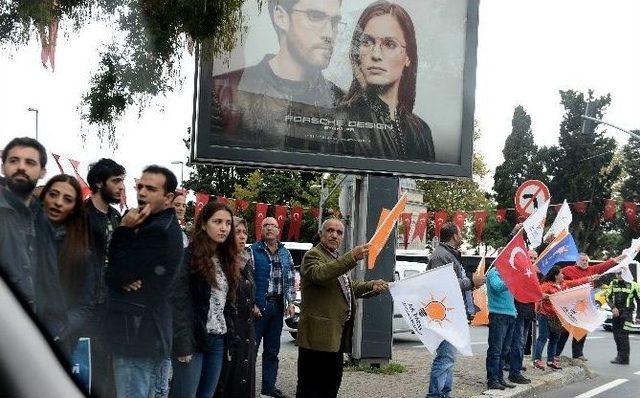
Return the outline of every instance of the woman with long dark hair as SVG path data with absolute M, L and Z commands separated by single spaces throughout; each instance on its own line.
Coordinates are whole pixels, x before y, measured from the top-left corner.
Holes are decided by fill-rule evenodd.
M 542 352 L 548 340 L 547 351 L 547 366 L 553 369 L 557 370 L 561 369 L 559 359 L 556 355 L 556 348 L 558 340 L 562 331 L 562 327 L 555 310 L 548 296 L 569 288 L 581 285 L 593 281 L 599 277 L 598 275 L 567 281 L 564 280 L 563 274 L 559 266 L 554 266 L 542 279 L 541 289 L 543 293 L 543 299 L 540 303 L 537 316 L 539 329 L 538 337 L 535 344 L 534 357 L 534 366 L 539 369 L 544 369 L 542 359 Z
M 348 123 L 336 138 L 336 152 L 359 156 L 424 161 L 434 161 L 435 155 L 430 128 L 425 121 L 413 113 L 415 100 L 418 63 L 417 43 L 414 26 L 410 16 L 402 6 L 384 0 L 370 4 L 363 12 L 359 19 L 351 41 L 350 59 L 353 71 L 353 80 L 343 103 Z
M 68 322 L 65 334 L 65 346 L 70 350 L 74 348 L 93 309 L 93 300 L 94 284 L 92 258 L 89 247 L 88 238 L 88 226 L 82 196 L 82 190 L 78 181 L 72 176 L 62 174 L 52 177 L 43 188 L 40 194 L 40 198 L 43 203 L 44 209 L 55 230 L 55 235 L 58 252 L 58 261 L 60 281 L 63 289 L 68 310 Z
M 174 312 L 173 383 L 171 389 L 171 397 L 211 398 L 215 392 L 221 372 L 227 327 L 224 315 L 224 309 L 228 297 L 234 298 L 237 290 L 239 278 L 238 255 L 232 211 L 227 206 L 217 203 L 208 203 L 199 213 L 192 230 L 192 242 L 185 251 L 183 276 L 180 280 L 176 292 L 186 292 L 183 297 L 176 297 Z
M 228 300 L 225 310 L 225 317 L 228 328 L 223 370 L 216 397 L 253 398 L 255 394 L 255 367 L 256 357 L 255 334 L 253 320 L 255 300 L 254 296 L 253 263 L 250 251 L 245 247 L 248 237 L 248 230 L 246 221 L 239 217 L 234 217 L 237 248 L 240 254 L 238 258 L 240 270 L 240 277 L 235 298 Z

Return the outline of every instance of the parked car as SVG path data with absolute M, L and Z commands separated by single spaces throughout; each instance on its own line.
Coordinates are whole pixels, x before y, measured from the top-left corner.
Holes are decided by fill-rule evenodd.
M 418 275 L 426 271 L 427 263 L 421 262 L 397 261 L 396 264 L 394 274 L 394 282 L 398 281 Z M 412 329 L 407 323 L 402 315 L 400 310 L 394 301 L 393 310 L 393 333 L 412 332 Z

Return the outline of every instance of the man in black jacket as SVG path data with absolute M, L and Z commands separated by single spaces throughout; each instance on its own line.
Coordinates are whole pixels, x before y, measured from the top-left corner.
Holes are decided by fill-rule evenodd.
M 108 293 L 105 331 L 108 344 L 113 353 L 113 365 L 117 397 L 146 397 L 150 394 L 152 374 L 159 362 L 170 355 L 172 336 L 172 322 L 171 299 L 183 253 L 182 235 L 174 210 L 171 205 L 178 180 L 170 170 L 157 166 L 147 166 L 137 186 L 139 207 L 128 212 L 114 232 L 110 244 L 107 275 Z
M 90 165 L 87 176 L 87 181 L 92 193 L 91 197 L 85 202 L 89 232 L 89 245 L 96 258 L 96 268 L 93 273 L 95 290 L 95 308 L 90 327 L 91 344 L 92 384 L 92 393 L 102 398 L 111 398 L 115 396 L 111 355 L 103 341 L 102 326 L 106 311 L 107 284 L 105 279 L 108 266 L 108 248 L 114 229 L 120 225 L 121 217 L 117 210 L 110 205 L 119 203 L 124 190 L 124 180 L 126 172 L 124 167 L 111 159 L 104 158 Z
M 60 283 L 53 227 L 42 210 L 39 200 L 33 198 L 32 194 L 38 180 L 44 177 L 47 157 L 45 148 L 37 141 L 31 138 L 25 137 L 12 139 L 2 152 L 2 172 L 6 178 L 5 182 L 6 186 L 0 186 L 0 275 L 14 291 L 29 310 L 36 315 L 54 341 L 63 340 L 67 323 L 67 312 L 62 288 Z
M 458 227 L 453 222 L 448 222 L 443 225 L 440 236 L 441 240 L 434 250 L 428 264 L 427 269 L 434 269 L 449 264 L 453 264 L 463 296 L 465 292 L 481 286 L 485 283 L 485 278 L 474 273 L 471 280 L 466 276 L 465 271 L 462 265 L 462 257 L 459 249 L 463 241 L 462 235 Z M 454 346 L 444 339 L 438 348 L 431 368 L 430 381 L 427 398 L 441 398 L 448 397 L 453 388 L 453 372 L 456 350 Z M 471 303 L 465 303 L 468 309 Z

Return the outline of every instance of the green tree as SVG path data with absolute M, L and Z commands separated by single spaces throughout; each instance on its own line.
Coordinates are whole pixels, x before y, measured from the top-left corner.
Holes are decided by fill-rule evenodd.
M 474 150 L 472 165 L 472 178 L 460 178 L 446 181 L 440 180 L 418 180 L 416 186 L 424 192 L 423 200 L 431 211 L 445 210 L 450 217 L 458 210 L 467 211 L 467 220 L 472 220 L 473 215 L 471 211 L 486 209 L 486 210 L 495 209 L 495 203 L 487 192 L 481 187 L 480 182 L 489 172 L 481 154 Z M 433 219 L 428 228 L 428 240 L 434 236 Z M 481 135 L 480 131 L 477 127 L 474 132 L 474 141 L 477 141 Z M 470 234 L 469 238 L 473 239 Z
M 601 250 L 603 232 L 600 217 L 603 210 L 603 200 L 611 197 L 614 184 L 620 176 L 622 166 L 613 160 L 616 149 L 615 139 L 604 137 L 604 132 L 591 126 L 586 132 L 582 131 L 583 121 L 581 117 L 585 112 L 588 101 L 593 103 L 597 119 L 602 117 L 611 101 L 610 94 L 595 99 L 591 90 L 586 94 L 568 89 L 568 91 L 560 91 L 561 103 L 566 109 L 560 127 L 559 145 L 547 149 L 546 160 L 547 172 L 551 177 L 548 183 L 554 202 L 566 199 L 570 202 L 583 201 L 591 201 L 586 215 L 574 215 L 573 230 L 581 250 L 593 255 Z
M 42 42 L 54 41 L 58 24 L 76 31 L 95 22 L 105 22 L 113 29 L 110 41 L 101 44 L 105 49 L 87 92 L 83 96 L 80 108 L 82 119 L 88 122 L 82 133 L 94 132 L 112 146 L 116 147 L 115 124 L 129 107 L 136 106 L 141 110 L 154 98 L 172 91 L 184 78 L 180 69 L 180 61 L 184 55 L 198 45 L 215 54 L 230 50 L 246 25 L 241 9 L 246 0 L 56 0 L 34 1 L 14 0 L 0 3 L 0 45 L 23 46 L 37 32 Z M 264 0 L 257 0 L 260 7 Z
M 538 147 L 535 145 L 531 128 L 531 118 L 527 113 L 523 107 L 519 105 L 514 110 L 512 121 L 512 132 L 507 138 L 502 152 L 504 159 L 503 163 L 496 168 L 494 176 L 494 184 L 493 188 L 498 206 L 508 208 L 514 208 L 514 195 L 518 187 L 525 181 L 531 179 L 539 179 L 542 175 L 542 165 L 537 161 L 539 157 L 538 151 Z

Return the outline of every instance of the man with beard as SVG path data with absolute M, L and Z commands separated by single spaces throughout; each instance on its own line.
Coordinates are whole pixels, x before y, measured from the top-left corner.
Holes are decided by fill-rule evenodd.
M 101 328 L 106 310 L 107 287 L 105 280 L 106 271 L 108 267 L 108 248 L 112 233 L 120 224 L 121 216 L 111 204 L 119 203 L 124 188 L 125 168 L 121 165 L 110 159 L 103 158 L 89 167 L 87 178 L 92 195 L 85 203 L 90 234 L 89 240 L 92 252 L 95 256 L 97 268 L 94 273 L 96 277 L 95 284 L 96 289 L 95 293 L 96 303 L 94 316 L 91 323 L 92 351 L 93 393 L 99 397 L 111 398 L 115 396 L 115 392 L 110 354 L 107 350 L 101 336 Z
M 13 289 L 21 300 L 41 321 L 54 341 L 60 341 L 64 336 L 67 319 L 63 293 L 59 278 L 57 256 L 53 227 L 42 210 L 40 202 L 32 196 L 38 180 L 46 174 L 47 157 L 45 148 L 37 141 L 31 138 L 25 137 L 12 139 L 2 152 L 2 172 L 5 178 L 5 186 L 0 187 L 0 272 L 3 278 Z
M 130 210 L 123 218 L 119 227 L 115 229 L 109 246 L 108 263 L 106 278 L 108 289 L 107 310 L 103 329 L 107 345 L 113 355 L 113 368 L 117 397 L 148 397 L 155 389 L 153 377 L 155 370 L 162 366 L 162 361 L 169 356 L 173 336 L 171 303 L 183 253 L 182 233 L 172 204 L 177 184 L 176 176 L 166 168 L 153 165 L 145 168 L 137 186 L 137 195 L 139 208 Z
M 323 131 L 323 126 L 313 122 L 321 119 L 332 120 L 331 109 L 339 103 L 343 96 L 342 90 L 325 78 L 321 72 L 329 66 L 338 30 L 343 26 L 340 13 L 341 0 L 268 0 L 269 13 L 280 43 L 278 54 L 267 54 L 259 64 L 213 77 L 213 92 L 212 133 L 226 145 L 253 147 L 257 145 L 262 149 L 287 149 L 311 151 L 320 149 L 325 140 L 317 134 Z

